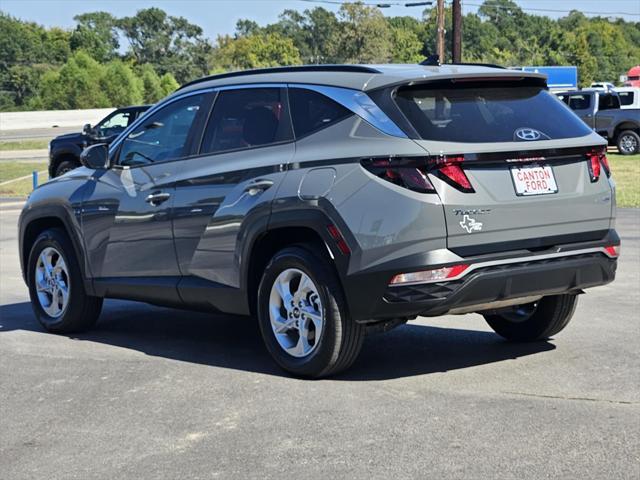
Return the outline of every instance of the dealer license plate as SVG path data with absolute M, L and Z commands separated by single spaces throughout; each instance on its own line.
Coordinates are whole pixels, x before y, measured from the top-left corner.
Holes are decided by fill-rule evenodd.
M 525 167 L 511 167 L 511 173 L 516 194 L 520 196 L 540 195 L 557 193 L 558 190 L 553 171 L 551 166 L 529 166 Z

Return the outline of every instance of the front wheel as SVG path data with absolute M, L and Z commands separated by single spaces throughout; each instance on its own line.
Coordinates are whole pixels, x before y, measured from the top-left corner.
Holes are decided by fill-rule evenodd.
M 577 295 L 573 294 L 560 295 L 543 297 L 539 301 L 514 307 L 499 314 L 485 314 L 484 318 L 494 331 L 508 340 L 524 342 L 529 341 L 544 340 L 558 333 L 565 328 L 573 316 L 577 303 Z
M 55 177 L 58 177 L 63 175 L 70 171 L 75 169 L 79 167 L 81 165 L 77 162 L 72 160 L 65 160 L 60 163 L 57 167 L 55 171 Z
M 621 132 L 619 135 L 616 142 L 619 152 L 624 155 L 631 155 L 635 154 L 640 153 L 640 136 L 636 132 L 629 130 Z
M 85 330 L 94 325 L 100 313 L 103 299 L 87 295 L 84 288 L 82 273 L 71 242 L 67 235 L 61 229 L 53 228 L 41 233 L 34 243 L 29 256 L 27 268 L 27 278 L 32 308 L 40 324 L 47 330 L 54 333 L 67 333 Z
M 268 351 L 281 368 L 295 375 L 314 378 L 325 377 L 346 369 L 354 362 L 360 351 L 365 333 L 365 328 L 351 319 L 348 314 L 338 278 L 327 260 L 310 246 L 287 247 L 276 254 L 265 269 L 258 291 L 258 316 L 261 333 Z

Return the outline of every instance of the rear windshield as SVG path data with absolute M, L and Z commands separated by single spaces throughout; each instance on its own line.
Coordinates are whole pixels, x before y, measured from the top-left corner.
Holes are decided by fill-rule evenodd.
M 586 136 L 591 130 L 557 98 L 542 87 L 534 86 L 488 88 L 474 85 L 451 88 L 426 88 L 422 86 L 403 87 L 397 92 L 396 101 L 399 107 L 423 140 L 476 143 L 546 140 Z

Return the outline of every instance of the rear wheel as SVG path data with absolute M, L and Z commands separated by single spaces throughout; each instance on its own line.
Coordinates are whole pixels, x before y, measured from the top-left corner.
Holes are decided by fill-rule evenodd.
M 331 375 L 350 367 L 360 352 L 366 328 L 352 320 L 348 314 L 338 279 L 328 262 L 310 246 L 297 246 L 283 249 L 276 254 L 265 269 L 258 291 L 258 315 L 261 332 L 269 353 L 282 368 L 294 375 L 317 378 Z
M 616 141 L 617 147 L 620 153 L 624 155 L 631 155 L 635 154 L 640 153 L 640 137 L 635 131 L 627 130 L 620 133 Z
M 72 160 L 65 160 L 60 163 L 57 167 L 55 171 L 55 176 L 58 177 L 63 175 L 69 171 L 70 171 L 79 167 L 81 165 L 77 162 Z
M 577 295 L 571 294 L 544 297 L 536 302 L 517 306 L 508 311 L 498 314 L 484 315 L 485 319 L 494 331 L 508 340 L 515 341 L 533 341 L 546 339 L 558 333 L 565 328 L 573 316 L 577 303 Z
M 61 229 L 50 229 L 43 232 L 36 240 L 31 250 L 27 268 L 28 284 L 32 308 L 39 322 L 46 330 L 56 333 L 66 333 L 84 330 L 94 325 L 100 313 L 103 299 L 87 295 L 84 288 L 82 274 L 71 241 Z

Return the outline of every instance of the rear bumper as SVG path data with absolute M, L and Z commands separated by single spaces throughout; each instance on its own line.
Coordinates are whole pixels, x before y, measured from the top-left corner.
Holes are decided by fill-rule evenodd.
M 608 256 L 601 248 L 595 247 L 552 255 L 539 255 L 479 262 L 471 265 L 470 271 L 460 278 L 447 281 L 409 285 L 389 286 L 390 272 L 358 275 L 359 292 L 352 296 L 350 292 L 355 292 L 353 281 L 347 281 L 345 288 L 353 317 L 358 321 L 365 322 L 373 320 L 417 316 L 436 316 L 445 314 L 453 310 L 463 310 L 468 307 L 480 306 L 484 304 L 526 297 L 576 293 L 584 289 L 609 283 L 614 280 L 618 261 Z

